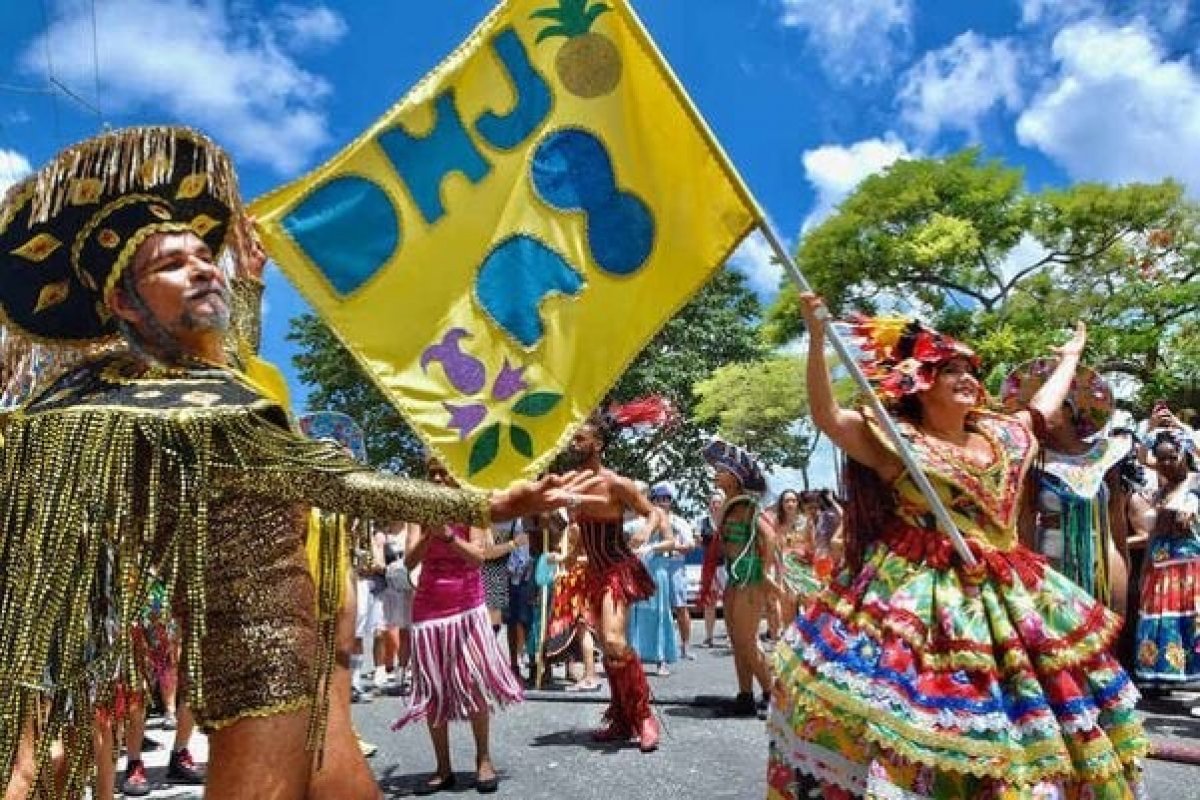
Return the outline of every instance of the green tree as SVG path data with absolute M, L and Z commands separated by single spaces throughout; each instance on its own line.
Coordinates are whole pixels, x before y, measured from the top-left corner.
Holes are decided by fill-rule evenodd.
M 360 369 L 351 355 L 321 320 L 309 313 L 291 319 L 287 339 L 297 344 L 301 350 L 293 359 L 300 379 L 311 388 L 308 403 L 310 408 L 342 412 L 359 422 L 364 431 L 369 462 L 374 466 L 403 474 L 419 474 L 423 466 L 424 445 L 394 407 Z
M 605 455 L 610 465 L 620 473 L 652 483 L 666 479 L 674 483 L 683 502 L 699 508 L 712 485 L 699 452 L 711 431 L 694 418 L 696 401 L 692 387 L 723 365 L 762 358 L 766 352 L 757 328 L 762 308 L 740 272 L 724 268 L 651 340 L 618 381 L 610 393 L 609 402 L 623 402 L 651 395 L 664 396 L 680 413 L 680 421 L 665 431 L 633 431 L 616 438 Z
M 698 401 L 695 408 L 696 422 L 715 427 L 722 437 L 750 448 L 767 463 L 773 466 L 798 468 L 802 471 L 806 489 L 808 485 L 807 470 L 813 451 L 820 441 L 821 434 L 809 421 L 804 359 L 787 356 L 776 356 L 757 361 L 733 363 L 718 368 L 707 378 L 695 383 L 694 391 Z
M 1033 192 L 1024 188 L 1022 173 L 969 149 L 944 158 L 904 161 L 862 182 L 835 214 L 809 233 L 798 248 L 798 265 L 839 316 L 852 309 L 872 314 L 902 298 L 925 310 L 939 328 L 970 339 L 994 368 L 993 380 L 1018 362 L 1047 352 L 1076 318 L 1087 321 L 1092 331 L 1087 360 L 1103 369 L 1118 369 L 1142 380 L 1146 393 L 1183 392 L 1189 367 L 1185 360 L 1200 310 L 1200 281 L 1196 281 L 1200 250 L 1200 215 L 1175 181 L 1115 187 L 1090 183 Z M 783 342 L 800 333 L 796 294 L 785 290 L 769 311 L 764 330 L 769 341 Z

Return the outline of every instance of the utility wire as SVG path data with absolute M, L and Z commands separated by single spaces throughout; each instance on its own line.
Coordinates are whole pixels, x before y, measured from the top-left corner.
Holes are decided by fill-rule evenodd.
M 47 80 L 51 83 L 55 82 L 54 72 L 49 39 L 50 27 L 50 20 L 46 0 L 41 0 L 40 6 L 46 33 L 44 35 L 45 54 L 47 66 Z M 57 98 L 57 91 L 51 95 L 53 110 L 54 134 L 56 144 L 61 145 L 62 141 L 61 128 Z
M 104 123 L 103 114 L 99 107 L 101 102 L 99 69 L 98 58 L 98 43 L 97 24 L 95 0 L 91 0 L 91 15 L 93 58 L 94 96 L 95 97 L 96 113 L 99 122 L 103 127 Z
M 68 97 L 95 114 L 101 122 L 102 120 L 102 113 L 98 107 L 72 90 L 56 78 L 52 76 L 51 81 L 52 85 Z

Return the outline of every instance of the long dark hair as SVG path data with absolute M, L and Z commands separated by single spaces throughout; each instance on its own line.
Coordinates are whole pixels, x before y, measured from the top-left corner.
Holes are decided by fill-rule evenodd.
M 852 458 L 847 456 L 842 476 L 845 495 L 844 534 L 846 564 L 855 572 L 861 568 L 863 555 L 868 546 L 878 537 L 894 512 L 895 504 L 892 491 L 875 471 Z
M 797 514 L 797 520 L 803 512 L 801 501 L 801 494 L 793 488 L 786 488 L 779 495 L 774 506 L 774 515 L 777 523 L 782 523 L 784 519 L 784 502 L 788 494 L 790 494 L 796 497 L 798 503 Z

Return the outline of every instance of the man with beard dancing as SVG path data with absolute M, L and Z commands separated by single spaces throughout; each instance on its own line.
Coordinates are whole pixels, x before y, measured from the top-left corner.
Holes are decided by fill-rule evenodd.
M 579 526 L 582 544 L 587 556 L 586 592 L 597 615 L 604 667 L 611 688 L 611 702 L 604 716 L 606 726 L 593 734 L 596 741 L 617 742 L 637 736 L 640 750 L 648 753 L 657 749 L 660 731 L 650 707 L 649 688 L 640 659 L 626 639 L 629 605 L 653 595 L 655 588 L 652 578 L 630 548 L 621 528 L 627 508 L 647 519 L 651 530 L 666 524 L 662 511 L 649 503 L 629 479 L 603 466 L 602 455 L 616 420 L 610 417 L 595 416 L 579 427 L 571 439 L 569 450 L 573 468 L 589 470 L 600 478 L 598 485 L 590 490 L 590 497 L 572 508 L 572 518 Z

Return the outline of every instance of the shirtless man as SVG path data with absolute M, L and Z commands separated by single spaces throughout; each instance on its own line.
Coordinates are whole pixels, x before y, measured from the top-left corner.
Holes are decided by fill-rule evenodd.
M 594 418 L 578 428 L 571 441 L 569 451 L 576 468 L 590 470 L 599 476 L 599 485 L 591 489 L 589 498 L 572 508 L 572 518 L 579 526 L 582 544 L 587 557 L 587 592 L 591 606 L 597 613 L 604 667 L 610 684 L 612 700 L 604 716 L 606 726 L 593 734 L 596 741 L 615 742 L 637 736 L 642 753 L 656 750 L 660 734 L 658 724 L 650 709 L 648 684 L 639 658 L 626 639 L 628 609 L 630 604 L 650 597 L 656 591 L 652 578 L 629 547 L 622 528 L 625 511 L 629 509 L 647 519 L 650 530 L 667 524 L 662 512 L 639 493 L 631 480 L 603 466 L 601 457 L 610 432 L 603 420 Z

